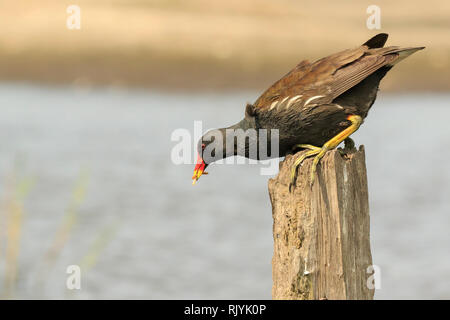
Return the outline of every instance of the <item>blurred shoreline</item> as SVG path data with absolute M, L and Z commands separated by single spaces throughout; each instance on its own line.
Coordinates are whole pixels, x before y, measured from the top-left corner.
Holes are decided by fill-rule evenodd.
M 181 59 L 156 58 L 151 60 L 146 58 L 139 61 L 135 55 L 119 55 L 109 56 L 105 55 L 91 56 L 57 56 L 47 55 L 43 56 L 35 55 L 31 59 L 26 55 L 17 55 L 13 56 L 0 54 L 0 60 L 9 62 L 7 67 L 0 62 L 0 82 L 29 82 L 37 84 L 58 85 L 72 85 L 76 87 L 114 87 L 154 89 L 164 91 L 193 91 L 197 92 L 218 91 L 263 90 L 280 78 L 297 64 L 291 58 L 289 62 L 283 61 L 268 61 L 264 67 L 254 70 L 243 70 L 241 61 L 216 62 L 211 59 L 198 57 L 185 57 Z M 419 52 L 411 58 L 416 63 L 409 65 L 406 73 L 403 67 L 398 66 L 384 78 L 381 84 L 381 90 L 388 92 L 425 92 L 430 91 L 437 92 L 450 91 L 449 73 L 434 73 L 424 70 Z
M 434 0 L 425 2 L 400 0 L 394 3 L 380 0 L 382 29 L 369 31 L 366 26 L 368 1 L 347 0 L 341 1 L 323 0 L 319 6 L 312 1 L 231 0 L 226 2 L 211 3 L 205 0 L 140 0 L 131 2 L 122 0 L 77 1 L 81 14 L 81 30 L 69 30 L 66 26 L 68 1 L 46 0 L 35 3 L 19 0 L 3 5 L 0 33 L 0 81 L 25 81 L 53 84 L 71 84 L 84 87 L 99 86 L 138 87 L 169 91 L 207 91 L 262 90 L 273 83 L 304 59 L 312 61 L 336 52 L 359 45 L 376 33 L 385 32 L 391 34 L 387 45 L 410 46 L 427 46 L 425 50 L 400 63 L 381 83 L 382 91 L 450 91 L 450 85 L 450 20 L 450 3 Z

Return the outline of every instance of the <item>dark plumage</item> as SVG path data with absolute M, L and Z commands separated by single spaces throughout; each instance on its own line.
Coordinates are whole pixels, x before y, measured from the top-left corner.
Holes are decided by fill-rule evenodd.
M 226 141 L 231 138 L 229 129 L 269 129 L 279 129 L 279 156 L 283 156 L 298 144 L 307 144 L 320 147 L 352 124 L 348 116 L 352 116 L 357 123 L 353 132 L 367 115 L 376 98 L 379 82 L 392 67 L 396 63 L 423 47 L 415 47 L 403 48 L 393 46 L 384 48 L 388 35 L 381 33 L 370 39 L 362 45 L 353 49 L 348 49 L 313 62 L 303 61 L 264 92 L 254 103 L 246 106 L 244 119 L 235 125 L 228 128 L 213 130 L 205 134 L 199 142 L 198 148 L 199 158 L 204 166 L 201 171 L 198 163 L 193 178 L 195 182 L 208 164 L 222 158 L 235 155 L 253 157 L 248 152 L 249 147 L 256 143 L 258 138 L 251 139 L 241 146 L 235 144 L 234 150 L 225 151 Z M 222 152 L 212 152 L 212 157 L 204 157 L 205 148 L 218 150 L 223 148 Z M 224 136 L 223 141 L 217 141 L 209 138 L 220 132 Z M 328 148 L 335 147 L 333 142 Z

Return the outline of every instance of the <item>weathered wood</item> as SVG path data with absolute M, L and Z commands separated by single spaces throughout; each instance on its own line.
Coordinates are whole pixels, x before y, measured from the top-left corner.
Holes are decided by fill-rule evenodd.
M 367 269 L 372 263 L 370 247 L 368 193 L 364 149 L 362 145 L 359 150 L 348 151 L 342 156 L 338 149 L 328 152 L 320 162 L 313 188 L 309 184 L 309 173 L 313 159 L 307 159 L 299 169 L 295 189 L 289 193 L 290 171 L 294 161 L 300 154 L 288 155 L 280 165 L 280 171 L 277 177 L 269 180 L 269 192 L 272 205 L 273 219 L 274 254 L 272 259 L 273 275 L 273 284 L 272 293 L 273 299 L 373 299 L 374 291 L 367 286 L 368 273 Z

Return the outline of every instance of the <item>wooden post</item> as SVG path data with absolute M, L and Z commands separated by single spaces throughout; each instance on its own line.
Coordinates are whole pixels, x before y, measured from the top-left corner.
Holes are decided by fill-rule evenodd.
M 316 179 L 312 188 L 309 184 L 310 170 L 313 159 L 307 159 L 299 169 L 295 189 L 289 193 L 290 172 L 294 161 L 300 154 L 288 155 L 281 164 L 278 176 L 269 180 L 269 192 L 272 205 L 273 219 L 274 254 L 272 259 L 273 275 L 272 298 L 278 299 L 373 299 L 374 290 L 368 288 L 367 282 L 372 273 L 368 273 L 367 268 L 372 265 L 369 232 L 370 225 L 364 148 L 362 145 L 359 150 L 354 149 L 342 155 L 338 149 L 326 153 L 318 166 Z

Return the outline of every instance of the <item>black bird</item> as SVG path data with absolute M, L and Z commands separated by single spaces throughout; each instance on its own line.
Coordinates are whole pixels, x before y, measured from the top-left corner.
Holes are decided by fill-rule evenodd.
M 313 183 L 317 164 L 327 151 L 335 148 L 346 139 L 351 143 L 349 136 L 359 128 L 376 98 L 380 81 L 395 64 L 423 47 L 412 47 L 402 48 L 395 46 L 383 47 L 389 35 L 381 32 L 357 48 L 342 51 L 311 63 L 305 60 L 301 62 L 293 69 L 269 88 L 252 104 L 247 104 L 244 119 L 231 127 L 212 130 L 206 133 L 198 143 L 198 158 L 192 179 L 196 182 L 210 163 L 231 156 L 237 155 L 259 159 L 258 155 L 251 155 L 251 147 L 256 145 L 261 136 L 245 139 L 245 143 L 237 143 L 234 132 L 238 129 L 267 129 L 269 133 L 268 145 L 270 145 L 270 130 L 279 129 L 279 157 L 283 156 L 292 150 L 298 148 L 310 150 L 295 162 L 292 172 L 292 184 L 295 180 L 296 169 L 306 157 L 315 156 L 311 172 L 311 184 Z M 227 141 L 232 147 L 227 149 Z

